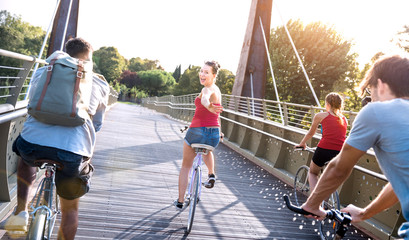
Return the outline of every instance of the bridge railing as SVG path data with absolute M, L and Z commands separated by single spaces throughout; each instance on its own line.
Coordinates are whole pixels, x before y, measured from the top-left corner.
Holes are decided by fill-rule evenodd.
M 325 111 L 325 109 L 311 106 L 267 100 L 228 95 L 222 95 L 224 111 L 221 115 L 222 131 L 225 135 L 225 144 L 273 174 L 288 184 L 293 185 L 294 176 L 298 168 L 303 165 L 309 165 L 312 157 L 313 153 L 293 151 L 293 147 L 299 143 L 306 133 L 315 114 L 320 111 Z M 338 189 L 340 196 L 341 204 L 346 205 L 350 203 L 363 207 L 375 198 L 387 182 L 379 166 L 372 150 L 369 150 L 359 161 L 348 180 Z M 195 111 L 194 100 L 199 94 L 190 94 L 181 96 L 169 96 L 145 98 L 142 102 L 143 106 L 165 113 L 176 119 L 181 120 L 187 123 L 191 121 Z M 382 239 L 390 239 L 397 235 L 397 230 L 404 219 L 402 215 L 400 205 L 397 204 L 388 210 L 358 225 Z M 348 126 L 352 125 L 357 113 L 349 111 L 343 111 L 348 120 Z M 320 130 L 307 144 L 311 146 L 316 146 L 321 138 Z
M 21 132 L 27 113 L 27 92 L 31 78 L 33 74 L 33 67 L 36 63 L 42 66 L 48 64 L 43 60 L 32 56 L 28 56 L 21 54 L 0 49 L 0 57 L 7 65 L 0 66 L 0 100 L 0 219 L 4 217 L 16 204 L 17 178 L 16 174 L 17 168 L 18 158 L 11 148 L 13 142 Z M 115 103 L 119 94 L 111 88 L 108 105 L 111 105 Z

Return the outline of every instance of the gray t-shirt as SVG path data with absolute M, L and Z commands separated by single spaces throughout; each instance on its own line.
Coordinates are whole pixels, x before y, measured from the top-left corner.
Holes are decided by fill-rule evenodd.
M 364 107 L 359 113 L 353 124 L 350 134 L 346 141 L 347 144 L 362 151 L 367 151 L 371 146 L 374 150 L 379 164 L 384 174 L 391 184 L 399 200 L 402 207 L 402 213 L 407 221 L 409 218 L 409 100 L 399 99 L 395 99 L 388 101 L 371 103 Z M 405 234 L 405 239 L 409 239 L 409 228 Z

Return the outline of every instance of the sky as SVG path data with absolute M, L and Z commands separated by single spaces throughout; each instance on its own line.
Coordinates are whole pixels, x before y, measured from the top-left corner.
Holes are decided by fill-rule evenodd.
M 178 64 L 182 64 L 182 71 L 187 68 L 190 64 L 200 66 L 207 60 L 217 60 L 222 67 L 236 73 L 242 47 L 252 0 L 98 0 L 80 0 L 78 35 L 91 43 L 95 50 L 105 46 L 115 46 L 121 55 L 128 59 L 135 57 L 139 57 L 143 59 L 158 60 L 160 64 L 166 71 L 173 72 Z M 311 22 L 320 21 L 334 29 L 347 40 L 351 40 L 354 44 L 352 51 L 359 53 L 358 60 L 362 68 L 379 51 L 389 54 L 401 52 L 390 40 L 395 37 L 397 32 L 402 31 L 404 25 L 409 25 L 409 18 L 407 14 L 409 7 L 409 0 L 273 0 L 271 27 L 281 26 L 290 19 L 300 19 L 305 25 Z M 24 21 L 47 30 L 56 4 L 57 0 L 0 0 L 0 10 L 7 10 L 13 14 L 20 15 Z

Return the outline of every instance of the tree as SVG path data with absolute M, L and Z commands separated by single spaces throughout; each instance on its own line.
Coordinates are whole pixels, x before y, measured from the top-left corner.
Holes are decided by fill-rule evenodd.
M 138 72 L 139 77 L 141 80 L 141 84 L 140 89 L 145 91 L 151 96 L 159 96 L 169 94 L 171 89 L 175 83 L 175 80 L 171 74 L 165 71 L 156 69 L 157 70 L 153 70 L 143 71 Z
M 113 83 L 114 80 L 118 79 L 121 75 L 122 71 L 125 69 L 127 60 L 123 56 L 119 54 L 118 50 L 114 47 L 102 47 L 93 53 L 93 59 L 101 73 L 106 78 L 109 83 Z
M 176 95 L 181 95 L 194 93 L 198 93 L 202 90 L 202 85 L 200 84 L 199 77 L 200 67 L 198 66 L 189 66 L 189 68 L 185 70 L 181 77 L 179 81 L 176 85 L 173 90 L 173 94 Z
M 0 49 L 6 50 L 26 55 L 32 55 L 38 57 L 41 47 L 43 41 L 46 33 L 39 27 L 33 26 L 26 22 L 22 21 L 20 16 L 12 15 L 3 9 L 0 13 Z M 0 56 L 0 66 L 21 67 L 21 61 L 17 59 Z M 19 70 L 17 69 L 0 68 L 0 76 L 6 77 L 7 76 L 17 76 Z M 2 78 L 0 81 L 0 86 L 8 86 L 13 83 L 14 79 Z M 0 89 L 0 95 L 6 95 L 10 92 L 8 88 Z M 0 102 L 1 104 L 7 99 L 3 98 Z
M 2 49 L 26 55 L 33 55 L 37 57 L 40 51 L 43 40 L 45 36 L 45 31 L 38 27 L 33 26 L 26 22 L 22 21 L 21 16 L 12 15 L 8 12 L 3 9 L 0 13 L 0 49 Z M 0 66 L 20 66 L 20 61 L 16 59 L 8 58 L 4 57 L 0 57 Z M 18 71 L 14 70 L 6 69 L 2 68 L 0 71 L 0 76 L 16 76 Z
M 129 61 L 129 64 L 128 69 L 133 72 L 145 71 L 150 70 L 156 70 L 154 69 L 165 70 L 159 65 L 159 61 L 157 60 L 142 59 L 139 57 L 135 58 L 131 58 Z
M 177 83 L 178 83 L 181 76 L 181 65 L 178 65 L 175 69 L 172 75 L 174 78 L 176 82 Z
M 217 75 L 216 85 L 219 87 L 222 94 L 231 94 L 235 78 L 235 75 L 230 71 L 226 69 L 220 69 Z
M 124 70 L 118 80 L 121 84 L 125 84 L 128 88 L 138 87 L 142 84 L 141 80 L 136 72 L 132 72 L 128 70 Z
M 335 85 L 347 87 L 343 83 L 346 79 L 347 73 L 351 68 L 351 64 L 355 64 L 356 54 L 349 54 L 352 43 L 345 40 L 332 29 L 327 27 L 319 22 L 311 23 L 304 27 L 300 20 L 294 21 L 287 22 L 287 26 L 314 89 L 318 98 L 321 99 L 329 92 L 333 91 Z M 298 61 L 286 34 L 284 27 L 277 27 L 276 29 L 272 29 L 270 37 L 270 53 L 279 95 L 281 101 L 286 101 L 303 104 L 316 105 L 315 101 Z M 271 73 L 268 76 L 266 90 L 266 98 L 276 100 Z
M 397 46 L 403 49 L 404 51 L 409 52 L 409 25 L 405 25 L 404 27 L 403 25 L 403 30 L 397 33 L 397 35 L 395 39 L 393 40 L 396 42 Z

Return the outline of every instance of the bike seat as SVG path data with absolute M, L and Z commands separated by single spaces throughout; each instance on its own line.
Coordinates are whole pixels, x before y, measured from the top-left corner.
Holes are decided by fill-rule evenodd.
M 214 147 L 209 145 L 204 144 L 200 144 L 194 143 L 195 144 L 191 144 L 192 149 L 193 148 L 202 149 L 210 150 L 208 151 L 213 151 L 214 149 Z
M 38 159 L 34 161 L 34 164 L 38 166 L 39 167 L 40 167 L 44 164 L 46 163 L 47 164 L 55 164 L 57 169 L 60 170 L 62 170 L 64 166 L 62 165 L 64 164 L 48 159 Z

